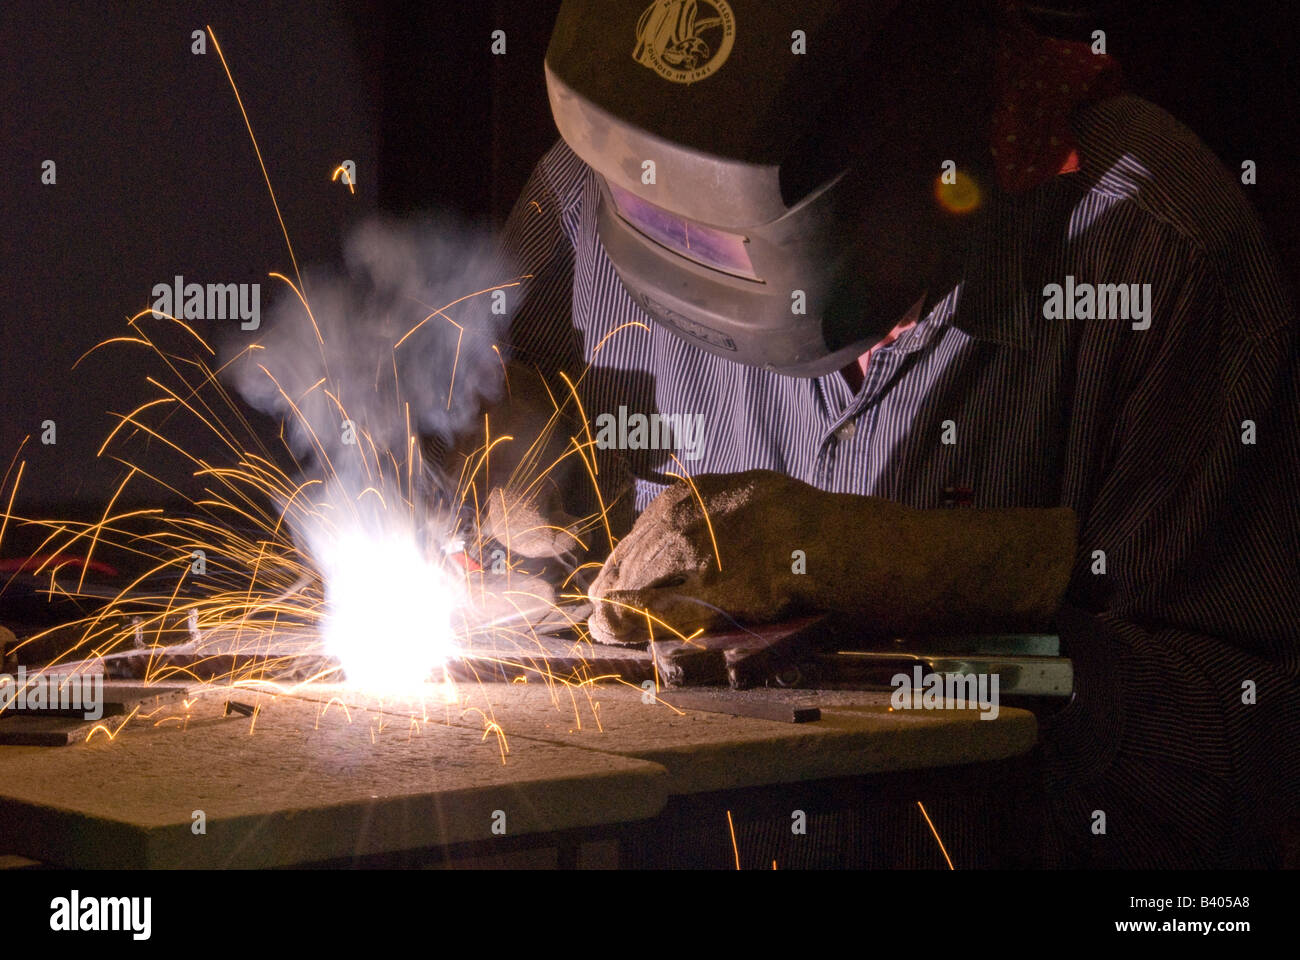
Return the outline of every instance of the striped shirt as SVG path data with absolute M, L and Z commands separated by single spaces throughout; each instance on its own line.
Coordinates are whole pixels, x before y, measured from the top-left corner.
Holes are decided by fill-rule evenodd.
M 693 449 L 604 450 L 604 476 L 626 476 L 639 511 L 664 487 L 666 470 L 699 473 L 771 468 L 829 491 L 879 495 L 919 508 L 944 506 L 946 489 L 965 487 L 977 507 L 1072 507 L 1080 518 L 1078 556 L 1065 602 L 1085 615 L 1061 618 L 1062 644 L 1076 666 L 1076 699 L 1043 728 L 1041 749 L 1049 828 L 1045 862 L 1078 865 L 1214 866 L 1273 862 L 1278 820 L 1300 794 L 1300 435 L 1295 323 L 1259 227 L 1236 181 L 1198 139 L 1159 108 L 1125 94 L 1082 109 L 1073 118 L 1080 168 L 1023 194 L 996 194 L 976 225 L 961 284 L 927 301 L 920 321 L 874 353 L 856 393 L 839 373 L 813 379 L 785 377 L 709 355 L 652 322 L 624 291 L 596 233 L 596 177 L 561 141 L 539 163 L 507 226 L 505 243 L 528 280 L 510 331 L 513 352 L 547 373 L 589 371 L 579 386 L 586 415 L 702 415 L 702 437 Z M 1088 318 L 1084 309 L 1051 311 L 1050 284 L 1061 285 L 1063 300 L 1086 285 L 1135 284 L 1147 294 L 1148 318 Z M 1093 832 L 1097 810 L 1106 813 L 1106 835 Z M 846 530 L 845 556 L 857 547 Z

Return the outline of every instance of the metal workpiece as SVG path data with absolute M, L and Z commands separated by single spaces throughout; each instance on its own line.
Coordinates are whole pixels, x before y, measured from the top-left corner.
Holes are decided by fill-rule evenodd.
M 849 651 L 823 658 L 819 662 L 828 674 L 833 674 L 841 682 L 851 682 L 866 688 L 890 688 L 894 676 L 910 673 L 919 666 L 924 675 L 953 676 L 998 677 L 1000 693 L 1009 695 L 1069 697 L 1073 690 L 1073 664 L 1068 658 L 1033 656 L 992 656 Z

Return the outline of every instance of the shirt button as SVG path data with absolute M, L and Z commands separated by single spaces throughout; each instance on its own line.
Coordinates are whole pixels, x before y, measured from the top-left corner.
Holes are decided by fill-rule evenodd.
M 842 440 L 847 441 L 853 438 L 856 432 L 856 421 L 849 421 L 839 428 L 836 432 L 836 436 Z

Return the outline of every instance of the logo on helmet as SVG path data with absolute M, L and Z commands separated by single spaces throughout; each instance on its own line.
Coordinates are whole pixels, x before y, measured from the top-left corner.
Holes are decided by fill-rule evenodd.
M 638 19 L 633 57 L 636 61 L 670 81 L 689 84 L 706 78 L 719 69 L 729 56 L 734 41 L 735 21 L 727 0 L 654 0 Z

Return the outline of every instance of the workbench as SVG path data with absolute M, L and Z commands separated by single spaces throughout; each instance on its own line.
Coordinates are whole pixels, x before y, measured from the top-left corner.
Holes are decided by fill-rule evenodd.
M 891 710 L 887 693 L 820 690 L 693 691 L 691 696 L 717 699 L 720 709 L 740 698 L 819 706 L 818 722 L 793 723 L 669 706 L 628 683 L 565 685 L 534 682 L 430 685 L 421 701 L 381 701 L 338 686 L 201 688 L 123 717 L 108 717 L 67 747 L 0 746 L 0 853 L 65 867 L 275 867 L 315 864 L 581 866 L 643 865 L 659 824 L 683 803 L 764 793 L 790 822 L 789 802 L 807 784 L 897 783 L 906 797 L 916 774 L 983 771 L 1030 751 L 1038 733 L 1033 713 L 1005 706 L 989 721 L 974 710 Z M 728 820 L 709 825 L 729 847 Z

